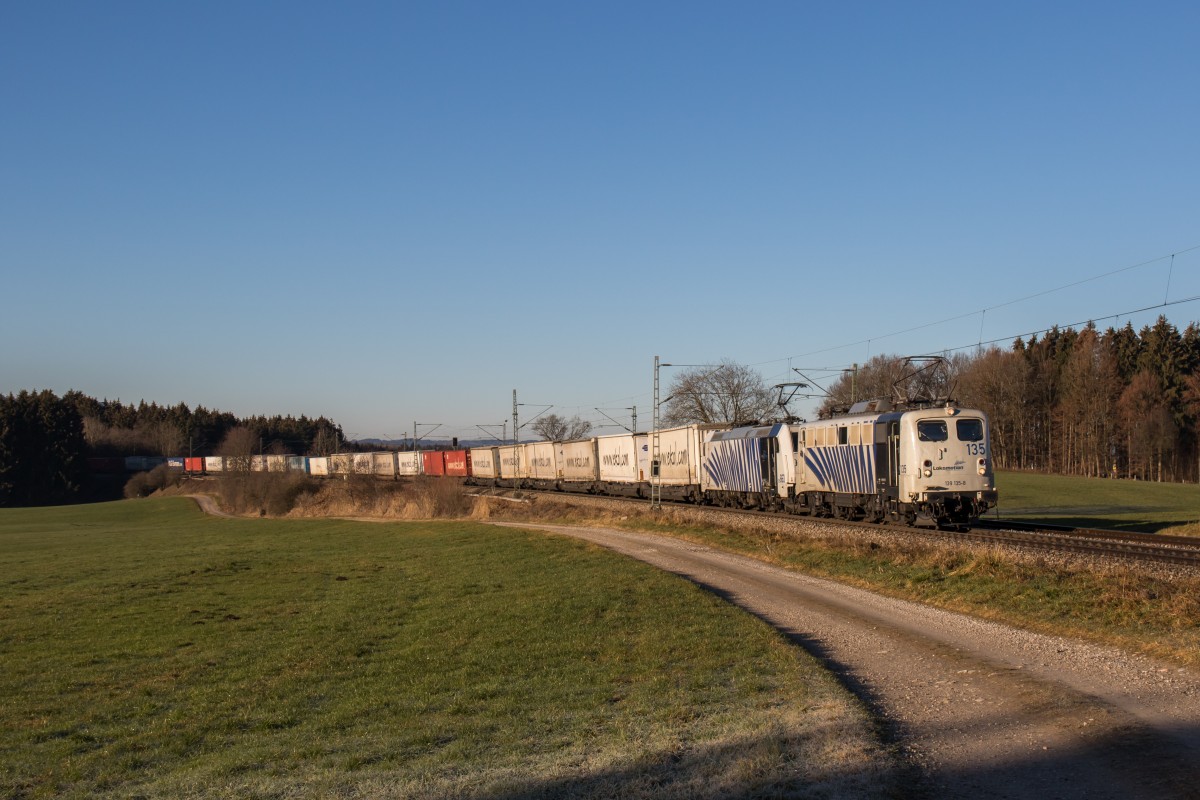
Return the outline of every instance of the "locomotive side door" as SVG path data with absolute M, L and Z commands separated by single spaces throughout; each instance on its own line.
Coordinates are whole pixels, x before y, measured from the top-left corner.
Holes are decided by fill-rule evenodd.
M 759 451 L 760 461 L 760 467 L 762 478 L 762 488 L 764 492 L 770 492 L 774 494 L 773 490 L 775 486 L 775 466 L 778 449 L 778 441 L 773 435 L 759 439 L 760 445 Z
M 887 423 L 887 444 L 888 460 L 887 479 L 889 488 L 898 487 L 900 447 L 900 422 L 898 420 Z

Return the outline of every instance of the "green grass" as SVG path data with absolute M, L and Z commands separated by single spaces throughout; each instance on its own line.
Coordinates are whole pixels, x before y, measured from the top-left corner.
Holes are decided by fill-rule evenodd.
M 632 517 L 624 526 L 685 538 L 726 550 L 743 553 L 791 569 L 825 577 L 891 595 L 1055 635 L 1072 636 L 1115 645 L 1193 666 L 1200 664 L 1200 577 L 1163 578 L 1120 566 L 1098 568 L 1090 564 L 1068 566 L 1040 559 L 1020 559 L 989 550 L 938 547 L 915 540 L 876 540 L 869 530 L 812 532 L 801 537 L 684 523 L 669 512 L 658 523 Z
M 1022 472 L 1000 471 L 996 477 L 1000 500 L 998 512 L 1001 518 L 1072 526 L 1146 532 L 1186 533 L 1186 530 L 1168 530 L 1200 521 L 1200 487 L 1196 484 L 1177 484 L 1140 481 L 1073 477 Z
M 205 518 L 188 500 L 170 499 L 0 512 L 0 794 L 6 797 L 328 797 L 726 796 L 735 794 L 887 792 L 883 757 L 867 734 L 864 715 L 817 666 L 764 625 L 678 578 L 572 540 L 469 523 L 403 524 Z

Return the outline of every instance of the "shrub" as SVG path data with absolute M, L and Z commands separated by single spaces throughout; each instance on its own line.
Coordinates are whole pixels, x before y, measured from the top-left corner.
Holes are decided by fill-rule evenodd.
M 418 505 L 425 509 L 430 518 L 452 517 L 466 517 L 473 509 L 473 499 L 467 496 L 460 481 L 452 479 L 421 476 L 412 481 L 411 491 Z
M 220 489 L 222 504 L 228 510 L 234 513 L 257 513 L 261 515 L 281 516 L 287 514 L 296 504 L 299 497 L 316 492 L 317 483 L 307 475 L 297 472 L 233 472 L 222 475 Z
M 182 481 L 183 475 L 179 470 L 170 468 L 164 463 L 147 472 L 139 472 L 132 476 L 127 482 L 124 488 L 124 497 L 131 499 L 146 497 L 161 489 L 177 485 Z

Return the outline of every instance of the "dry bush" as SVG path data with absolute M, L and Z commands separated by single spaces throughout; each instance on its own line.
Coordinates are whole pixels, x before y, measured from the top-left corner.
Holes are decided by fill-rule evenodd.
M 389 481 L 366 475 L 352 475 L 339 479 L 321 481 L 318 490 L 310 495 L 300 498 L 290 512 L 293 516 L 316 517 L 371 517 L 405 519 L 462 518 L 473 515 L 477 500 L 466 493 L 461 482 L 451 479 L 427 477 Z
M 342 485 L 345 490 L 349 500 L 358 511 L 365 513 L 370 513 L 374 511 L 384 491 L 384 484 L 372 475 L 358 474 L 343 475 Z
M 232 472 L 223 474 L 219 482 L 221 502 L 224 508 L 233 513 L 281 516 L 291 511 L 302 497 L 317 492 L 317 483 L 307 475 L 297 472 L 272 473 L 268 472 Z
M 130 499 L 146 497 L 155 492 L 179 484 L 183 477 L 182 473 L 178 470 L 168 468 L 166 464 L 162 464 L 147 472 L 139 472 L 132 476 L 127 482 L 124 488 L 124 496 Z
M 408 493 L 414 503 L 427 512 L 423 515 L 430 518 L 460 518 L 468 516 L 471 512 L 474 500 L 467 495 L 461 482 L 450 479 L 421 476 L 411 482 Z
M 1200 537 L 1200 521 L 1171 526 L 1163 529 L 1157 532 L 1164 535 L 1183 536 Z

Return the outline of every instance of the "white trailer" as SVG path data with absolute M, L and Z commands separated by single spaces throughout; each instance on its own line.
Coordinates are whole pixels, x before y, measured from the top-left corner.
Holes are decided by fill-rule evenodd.
M 422 459 L 420 453 L 415 452 L 404 452 L 396 454 L 396 466 L 397 474 L 401 476 L 415 476 L 421 474 Z
M 396 462 L 396 453 L 390 451 L 385 452 L 376 452 L 371 454 L 372 458 L 372 473 L 378 477 L 395 478 L 397 473 Z
M 497 448 L 499 459 L 499 485 L 518 488 L 523 480 L 524 468 L 522 457 L 522 445 L 505 445 Z
M 558 479 L 570 490 L 591 490 L 594 484 L 599 481 L 599 462 L 597 456 L 597 447 L 595 438 L 571 442 L 558 443 Z
M 533 486 L 540 488 L 554 488 L 558 477 L 557 460 L 558 449 L 554 442 L 548 441 L 525 443 L 522 447 L 522 462 L 524 467 L 523 478 Z
M 494 481 L 500 477 L 499 470 L 499 447 L 478 447 L 470 449 L 470 453 L 472 472 L 472 477 L 470 482 L 485 485 L 494 485 Z
M 599 481 L 604 492 L 614 494 L 639 495 L 644 475 L 639 465 L 639 445 L 644 436 L 636 434 L 627 433 L 598 437 L 596 439 Z
M 657 452 L 654 451 L 654 433 L 650 433 L 651 482 L 657 482 L 662 490 L 662 496 L 674 499 L 696 499 L 701 495 L 702 447 L 715 432 L 729 430 L 730 426 L 693 424 L 681 427 L 657 431 Z M 657 459 L 657 476 L 654 474 Z

